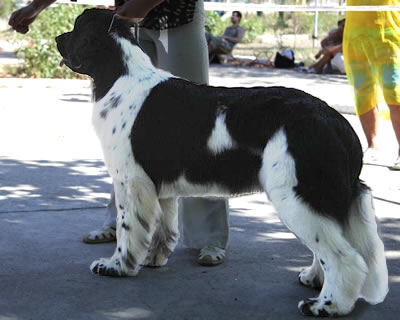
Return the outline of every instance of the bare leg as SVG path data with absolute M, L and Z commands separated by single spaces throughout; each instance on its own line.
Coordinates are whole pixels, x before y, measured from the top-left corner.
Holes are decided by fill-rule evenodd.
M 393 128 L 398 142 L 399 148 L 398 152 L 400 156 L 400 106 L 398 105 L 389 105 L 391 119 Z
M 373 109 L 359 116 L 360 120 L 366 139 L 367 139 L 368 147 L 372 149 L 378 149 L 378 139 L 377 135 L 378 131 L 378 125 L 379 121 L 378 112 L 376 108 Z
M 324 66 L 332 60 L 333 56 L 330 54 L 325 54 L 320 60 L 311 66 L 316 72 L 317 73 L 322 73 L 323 69 Z

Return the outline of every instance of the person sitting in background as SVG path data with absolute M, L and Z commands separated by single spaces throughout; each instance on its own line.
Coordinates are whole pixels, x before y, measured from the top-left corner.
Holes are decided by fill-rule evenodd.
M 208 45 L 209 59 L 211 63 L 219 54 L 230 54 L 237 43 L 241 42 L 243 38 L 245 32 L 244 28 L 240 26 L 240 23 L 242 15 L 240 11 L 233 11 L 231 18 L 232 26 L 227 27 L 224 32 L 223 36 L 215 36 L 208 32 L 205 33 L 206 40 Z
M 304 71 L 311 73 L 318 73 L 316 74 L 325 73 L 338 72 L 343 74 L 345 73 L 343 53 L 342 52 L 342 44 L 343 34 L 345 23 L 345 19 L 340 19 L 337 24 L 337 28 L 336 28 L 329 32 L 328 36 L 324 38 L 321 42 L 321 49 L 315 56 L 316 59 L 320 59 L 316 63 L 312 65 Z

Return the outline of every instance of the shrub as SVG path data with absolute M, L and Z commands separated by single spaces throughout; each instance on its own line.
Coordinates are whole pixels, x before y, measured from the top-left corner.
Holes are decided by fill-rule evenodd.
M 12 11 L 16 9 L 18 4 L 18 1 L 12 0 L 2 0 L 0 3 L 0 19 L 8 19 Z
M 214 11 L 206 11 L 206 15 L 205 28 L 206 31 L 211 33 L 214 35 L 221 35 L 223 34 L 226 27 L 229 26 L 230 22 L 228 21 L 223 21 L 219 15 Z
M 275 23 L 273 24 L 273 28 L 276 32 L 278 30 L 284 34 L 313 34 L 314 28 L 314 12 L 294 12 L 286 14 L 284 20 L 282 20 L 276 15 L 275 19 Z M 336 13 L 324 12 L 320 12 L 318 15 L 318 35 L 324 35 L 328 33 L 333 29 L 337 27 L 337 21 L 344 17 Z
M 264 24 L 264 22 L 263 18 L 255 15 L 245 15 L 247 16 L 243 16 L 241 22 L 241 26 L 245 29 L 245 33 L 244 37 L 242 41 L 244 43 L 250 43 L 254 41 L 258 35 L 259 35 L 263 34 L 267 27 L 268 26 Z
M 84 6 L 72 5 L 60 5 L 56 7 L 51 7 L 42 12 L 30 27 L 30 31 L 25 35 L 17 36 L 21 40 L 22 46 L 17 53 L 17 57 L 24 60 L 24 64 L 20 71 L 30 77 L 53 78 L 76 78 L 77 74 L 71 71 L 67 68 L 60 68 L 59 64 L 61 57 L 56 47 L 55 37 L 65 32 L 69 31 L 73 28 L 73 24 L 77 16 L 84 10 Z

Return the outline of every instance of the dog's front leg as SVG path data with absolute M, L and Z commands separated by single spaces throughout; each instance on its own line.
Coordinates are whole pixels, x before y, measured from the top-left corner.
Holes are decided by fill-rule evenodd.
M 161 221 L 154 235 L 145 264 L 148 266 L 159 267 L 166 264 L 170 255 L 174 250 L 177 244 L 179 238 L 178 219 L 178 203 L 176 198 L 172 198 L 168 199 L 159 199 L 162 211 Z
M 90 267 L 93 273 L 108 276 L 135 276 L 143 265 L 148 253 L 152 238 L 160 219 L 161 209 L 156 193 L 155 186 L 148 177 L 143 177 L 136 179 L 123 182 L 114 180 L 114 186 L 117 204 L 118 213 L 117 224 L 117 246 L 114 255 L 110 258 L 102 258 L 93 262 Z

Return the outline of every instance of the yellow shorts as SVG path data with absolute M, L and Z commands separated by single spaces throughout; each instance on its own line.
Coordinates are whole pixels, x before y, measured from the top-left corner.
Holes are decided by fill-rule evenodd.
M 380 102 L 384 101 L 388 104 L 395 105 L 400 105 L 400 43 L 395 39 L 391 40 L 380 35 L 375 37 L 362 35 L 344 41 L 343 48 L 346 72 L 350 83 L 354 88 L 356 112 L 361 115 L 375 108 Z

